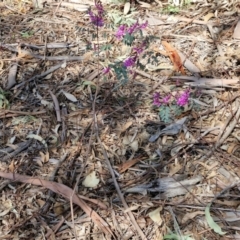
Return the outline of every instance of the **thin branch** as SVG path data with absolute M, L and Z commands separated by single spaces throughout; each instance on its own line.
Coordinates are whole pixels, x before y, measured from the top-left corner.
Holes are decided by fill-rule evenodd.
M 53 94 L 51 90 L 49 90 L 49 92 L 53 100 L 55 108 L 57 118 L 57 122 L 61 122 L 60 108 L 59 103 L 56 96 Z
M 44 110 L 36 112 L 26 112 L 11 110 L 5 109 L 1 109 L 0 115 L 0 119 L 5 118 L 3 119 L 7 118 L 23 115 L 32 116 L 46 113 L 46 111 Z
M 117 181 L 115 175 L 108 157 L 105 149 L 100 139 L 98 133 L 98 129 L 97 131 L 97 135 L 98 141 L 102 149 L 104 156 L 105 159 L 112 177 L 115 187 L 123 205 L 126 211 L 130 209 L 127 204 L 121 191 Z M 136 230 L 140 236 L 142 240 L 147 240 L 146 236 L 144 234 L 136 221 L 132 212 L 130 211 L 127 212 L 127 213 L 131 220 Z
M 60 43 L 50 43 L 39 45 L 34 45 L 25 43 L 21 43 L 22 48 L 23 47 L 26 47 L 37 50 L 46 48 L 50 49 L 67 48 L 75 47 L 77 44 Z M 8 49 L 8 50 L 14 52 L 18 52 L 16 51 L 18 50 L 13 48 L 19 46 L 19 44 L 18 43 L 12 44 L 1 44 L 0 42 L 0 47 Z
M 227 138 L 231 133 L 236 125 L 240 116 L 240 107 L 239 100 L 237 100 L 236 103 L 236 107 L 234 112 L 227 120 L 219 136 L 219 141 L 216 142 L 215 147 L 216 148 L 220 146 Z M 232 118 L 233 120 L 229 125 L 229 123 L 231 120 Z M 221 138 L 221 134 L 223 133 L 224 131 L 224 133 Z M 226 130 L 226 131 L 223 130 L 227 129 Z M 227 127 L 228 125 L 228 129 Z
M 64 154 L 62 158 L 58 161 L 58 163 L 55 167 L 54 171 L 52 172 L 50 178 L 49 176 L 49 181 L 54 181 L 54 179 L 61 165 L 66 159 L 68 155 L 68 152 Z M 48 190 L 48 200 L 44 205 L 42 208 L 42 212 L 44 213 L 48 213 L 47 212 L 50 207 L 52 203 L 51 203 L 50 199 L 53 198 L 54 194 L 55 194 L 52 190 Z
M 15 156 L 21 152 L 29 147 L 32 141 L 32 139 L 31 139 L 27 141 L 26 140 L 25 144 L 20 145 L 17 149 L 7 155 L 1 159 L 2 162 L 6 162 L 7 161 L 11 158 Z
M 62 67 L 62 65 L 66 62 L 61 62 L 63 63 L 54 66 L 49 69 L 45 72 L 41 74 L 35 76 L 27 80 L 22 82 L 14 87 L 14 91 L 15 90 L 20 87 L 24 85 L 25 83 L 30 82 L 35 80 L 40 79 L 45 77 L 51 73 Z

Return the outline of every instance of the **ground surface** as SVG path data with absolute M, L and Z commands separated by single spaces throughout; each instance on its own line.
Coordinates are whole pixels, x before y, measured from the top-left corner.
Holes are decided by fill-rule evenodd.
M 239 187 L 240 94 L 239 89 L 240 61 L 240 42 L 239 1 L 194 1 L 178 7 L 164 1 L 143 2 L 127 4 L 103 2 L 105 25 L 97 30 L 90 22 L 87 9 L 90 5 L 94 11 L 94 2 L 75 3 L 47 1 L 41 9 L 34 7 L 31 1 L 11 0 L 0 0 L 0 7 L 0 149 L 0 190 L 0 239 L 164 239 L 239 239 L 240 200 Z M 101 72 L 109 63 L 126 58 L 132 51 L 114 36 L 119 23 L 130 23 L 138 20 L 142 23 L 148 20 L 148 27 L 142 30 L 143 38 L 148 38 L 149 44 L 139 58 L 144 68 L 133 69 L 128 82 L 124 86 L 116 77 L 113 71 L 105 75 Z M 187 89 L 191 91 L 189 103 L 167 123 L 160 119 L 157 107 L 153 105 L 153 93 L 176 95 Z M 184 54 L 180 61 L 185 67 L 178 66 L 170 56 Z M 171 49 L 164 47 L 164 42 L 170 43 Z M 101 48 L 100 54 L 97 50 L 99 44 Z

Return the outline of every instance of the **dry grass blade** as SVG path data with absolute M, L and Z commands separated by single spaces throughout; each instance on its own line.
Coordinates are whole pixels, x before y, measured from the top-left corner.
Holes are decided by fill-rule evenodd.
M 113 234 L 108 225 L 96 212 L 92 209 L 82 200 L 73 192 L 73 190 L 65 185 L 56 182 L 52 182 L 38 178 L 31 177 L 17 174 L 15 174 L 0 172 L 0 176 L 4 178 L 10 179 L 12 180 L 35 185 L 42 186 L 51 190 L 56 193 L 61 195 L 67 199 L 70 200 L 70 196 L 72 196 L 72 202 L 80 206 L 83 210 L 104 233 L 108 235 L 110 234 L 113 235 Z

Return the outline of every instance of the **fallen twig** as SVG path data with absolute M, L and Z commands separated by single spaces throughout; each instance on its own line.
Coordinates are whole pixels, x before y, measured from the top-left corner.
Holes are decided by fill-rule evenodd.
M 238 99 L 236 102 L 236 107 L 232 115 L 228 118 L 219 135 L 218 140 L 215 145 L 215 148 L 219 147 L 227 138 L 231 133 L 236 125 L 240 116 L 240 106 Z M 233 120 L 229 125 L 229 123 L 231 120 L 232 118 Z M 226 128 L 226 132 L 225 130 Z
M 214 112 L 219 111 L 219 110 L 227 105 L 228 104 L 224 103 L 220 105 L 215 108 L 205 110 L 201 112 L 200 112 L 199 116 L 207 115 Z M 231 99 L 229 99 L 228 103 L 229 103 L 233 102 L 236 98 L 240 97 L 240 94 L 238 93 L 234 95 L 234 97 L 233 95 Z
M 65 48 L 69 48 L 74 47 L 78 44 L 59 43 L 47 43 L 45 47 L 45 45 L 46 44 L 38 45 L 34 45 L 25 43 L 21 43 L 22 48 L 23 47 L 27 47 L 29 48 L 38 50 L 39 49 L 44 49 L 46 46 L 46 48 L 50 49 Z M 12 44 L 1 44 L 0 42 L 0 47 L 8 49 L 8 50 L 17 52 L 17 49 L 14 50 L 13 47 L 16 47 L 20 45 L 18 43 Z
M 23 146 L 27 143 L 25 142 L 21 142 L 21 143 L 14 145 L 13 144 L 11 148 L 11 146 L 1 149 L 0 150 L 0 156 L 1 158 L 4 154 L 8 154 L 12 152 L 18 148 Z
M 115 187 L 117 191 L 119 197 L 123 205 L 125 210 L 128 210 L 127 213 L 132 222 L 132 223 L 139 235 L 143 240 L 144 240 L 148 239 L 146 237 L 139 226 L 134 217 L 127 204 L 121 191 L 117 181 L 113 170 L 111 164 L 109 160 L 105 149 L 100 139 L 98 134 L 98 130 L 95 131 L 97 131 L 97 135 L 98 141 L 102 149 L 103 153 L 105 159 L 112 177 L 114 184 Z
M 21 152 L 29 147 L 32 141 L 31 139 L 27 141 L 26 140 L 25 144 L 18 145 L 20 146 L 15 150 L 7 155 L 1 159 L 2 162 L 6 162 L 7 161 L 11 158 L 15 156 Z
M 25 112 L 12 110 L 2 109 L 1 108 L 0 119 L 3 118 L 7 118 L 15 116 L 26 115 L 30 116 L 42 114 L 46 113 L 46 111 L 42 110 L 44 111 L 32 112 Z
M 58 161 L 58 163 L 55 168 L 50 177 L 49 176 L 49 181 L 54 181 L 54 179 L 62 163 L 66 160 L 68 153 L 65 153 L 62 158 Z M 54 192 L 50 190 L 48 190 L 48 200 L 44 205 L 42 208 L 42 212 L 44 213 L 48 213 L 47 212 L 52 203 L 50 200 L 54 196 Z
M 49 92 L 53 100 L 55 108 L 57 118 L 57 122 L 61 122 L 61 118 L 60 111 L 59 103 L 56 96 L 53 94 L 51 90 L 49 90 Z
M 72 189 L 63 184 L 55 182 L 48 181 L 43 179 L 26 176 L 15 173 L 10 173 L 0 172 L 0 176 L 4 178 L 10 179 L 16 181 L 42 186 L 51 190 L 58 194 L 62 195 L 64 197 L 69 200 L 72 195 L 72 200 L 75 204 L 79 205 L 82 209 L 93 221 L 98 227 L 102 229 L 103 232 L 108 235 L 110 234 L 113 235 L 112 231 L 110 229 L 108 224 L 92 209 L 82 200 L 76 195 Z
M 51 73 L 62 67 L 62 65 L 66 62 L 61 62 L 63 63 L 54 66 L 49 69 L 45 72 L 41 74 L 35 76 L 27 80 L 22 82 L 14 87 L 14 91 L 15 90 L 20 87 L 24 85 L 25 83 L 30 82 L 34 80 L 40 79 L 45 77 Z
M 137 69 L 136 68 L 135 72 L 140 75 L 146 77 L 155 81 L 157 83 L 146 93 L 148 94 L 153 91 L 158 87 L 161 87 L 164 92 L 168 93 L 168 92 L 164 86 L 163 87 L 162 83 L 167 80 L 168 77 L 164 77 L 158 78 L 160 77 L 155 77 L 143 71 L 141 71 Z
M 240 106 L 238 99 L 236 102 L 236 108 L 234 112 L 227 120 L 222 130 L 219 135 L 218 139 L 219 139 L 215 144 L 215 146 L 206 154 L 201 158 L 201 160 L 207 158 L 209 158 L 213 153 L 227 138 L 231 133 L 236 125 L 240 116 Z M 226 130 L 222 136 L 222 134 L 224 130 L 228 125 L 230 121 L 233 117 L 233 120 L 227 130 L 227 132 Z
M 62 127 L 62 131 L 61 135 L 60 139 L 61 137 L 61 141 L 63 144 L 67 136 L 67 128 L 66 119 L 67 113 L 67 109 L 66 105 L 63 105 L 61 110 L 61 114 L 62 118 L 61 116 Z

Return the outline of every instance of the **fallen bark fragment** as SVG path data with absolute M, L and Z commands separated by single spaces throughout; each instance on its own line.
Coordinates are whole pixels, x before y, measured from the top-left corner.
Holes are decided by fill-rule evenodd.
M 18 61 L 17 61 L 15 62 L 14 62 L 10 68 L 8 76 L 8 81 L 6 89 L 8 90 L 16 84 L 16 78 L 18 67 Z M 13 58 L 16 57 L 16 54 L 14 54 Z
M 110 235 L 109 234 L 113 236 L 113 234 L 107 223 L 92 209 L 81 199 L 76 195 L 73 190 L 65 185 L 61 184 L 62 183 L 53 182 L 45 180 L 39 178 L 26 176 L 15 173 L 10 173 L 0 172 L 0 176 L 4 178 L 10 179 L 12 180 L 35 185 L 42 186 L 51 190 L 56 193 L 61 195 L 67 199 L 70 200 L 71 197 L 73 202 L 74 203 L 78 205 L 82 208 L 82 209 L 93 221 L 106 235 Z

